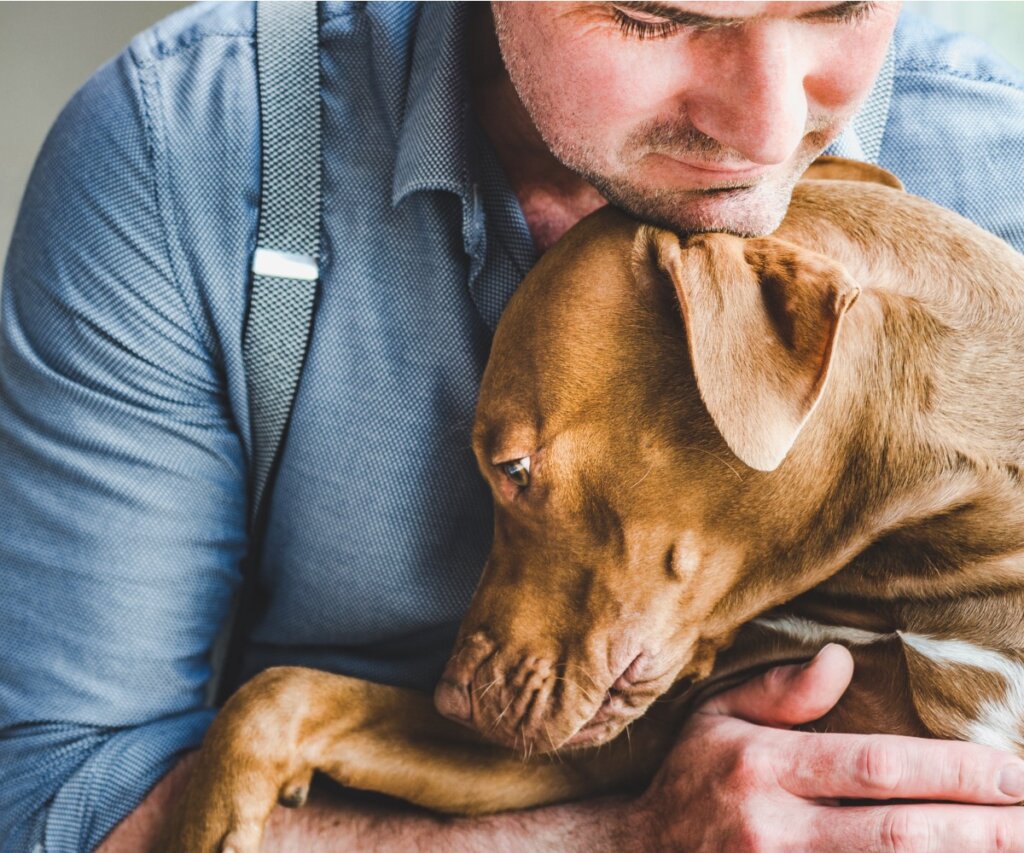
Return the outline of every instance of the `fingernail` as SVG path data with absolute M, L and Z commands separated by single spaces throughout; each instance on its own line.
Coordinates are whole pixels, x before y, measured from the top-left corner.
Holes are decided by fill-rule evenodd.
M 832 644 L 830 643 L 820 649 L 810 660 L 809 660 L 802 665 L 801 669 L 805 670 L 810 668 L 821 656 L 825 650 Z
M 1000 790 L 1006 795 L 1016 799 L 1020 799 L 1024 798 L 1024 766 L 1017 764 L 1005 766 L 1000 773 L 998 785 Z

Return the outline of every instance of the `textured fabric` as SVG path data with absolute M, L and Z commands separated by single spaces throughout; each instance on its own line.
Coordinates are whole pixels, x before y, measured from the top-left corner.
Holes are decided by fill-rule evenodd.
M 316 265 L 318 260 L 322 194 L 320 178 L 321 164 L 320 90 L 317 9 L 313 2 L 262 2 L 256 8 L 256 51 L 261 133 L 261 201 L 257 232 L 257 249 L 299 255 Z M 317 282 L 258 273 L 254 275 L 248 316 L 243 334 L 243 359 L 249 395 L 253 443 L 250 518 L 255 522 L 291 409 L 311 331 Z
M 896 45 L 894 40 L 890 46 L 870 96 L 852 122 L 852 133 L 848 135 L 856 138 L 860 144 L 862 155 L 860 159 L 876 163 L 880 155 L 882 141 L 887 123 L 891 101 L 895 70 Z
M 95 846 L 182 752 L 197 745 L 212 714 L 202 709 L 210 646 L 229 608 L 245 546 L 246 484 L 251 455 L 250 418 L 241 349 L 249 261 L 255 243 L 260 164 L 251 5 L 191 7 L 146 32 L 86 84 L 59 117 L 39 156 L 19 215 L 5 270 L 0 364 L 0 743 L 0 850 L 81 851 Z M 428 689 L 437 677 L 489 547 L 491 503 L 470 451 L 468 431 L 494 323 L 535 254 L 518 204 L 468 111 L 462 59 L 464 9 L 454 5 L 321 6 L 324 219 L 321 232 L 322 291 L 312 341 L 271 502 L 260 579 L 270 601 L 249 642 L 246 672 L 277 663 L 303 664 Z M 877 143 L 847 131 L 832 149 L 865 157 L 876 143 L 879 160 L 917 193 L 958 210 L 1024 250 L 1024 80 L 976 43 L 906 19 L 896 33 L 887 111 Z

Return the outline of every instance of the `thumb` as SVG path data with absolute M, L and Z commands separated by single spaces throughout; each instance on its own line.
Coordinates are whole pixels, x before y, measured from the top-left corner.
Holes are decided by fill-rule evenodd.
M 849 685 L 853 672 L 853 659 L 848 649 L 835 643 L 822 648 L 814 658 L 806 663 L 776 667 L 753 679 L 714 697 L 699 709 L 698 713 L 733 716 L 757 724 L 778 727 L 788 727 L 809 722 L 822 716 L 834 707 Z

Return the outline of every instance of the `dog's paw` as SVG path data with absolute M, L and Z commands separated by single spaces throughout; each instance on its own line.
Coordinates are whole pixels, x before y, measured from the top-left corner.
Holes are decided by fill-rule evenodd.
M 294 809 L 305 804 L 319 752 L 316 744 L 311 745 L 307 729 L 319 685 L 326 676 L 299 668 L 282 667 L 265 671 L 246 683 L 221 709 L 207 733 L 183 795 L 176 807 L 167 836 L 171 839 L 161 850 L 212 853 L 231 850 L 235 853 L 258 852 L 270 814 L 278 804 Z
M 280 789 L 278 795 L 278 803 L 288 808 L 298 808 L 305 805 L 309 792 L 313 771 L 310 769 L 288 780 Z
M 272 780 L 255 773 L 242 775 L 237 772 L 230 777 L 212 780 L 208 777 L 193 777 L 167 824 L 160 842 L 155 849 L 161 853 L 222 853 L 231 849 L 236 853 L 257 853 L 260 849 L 267 820 L 285 789 L 274 785 Z M 292 785 L 287 791 L 294 792 L 296 786 Z

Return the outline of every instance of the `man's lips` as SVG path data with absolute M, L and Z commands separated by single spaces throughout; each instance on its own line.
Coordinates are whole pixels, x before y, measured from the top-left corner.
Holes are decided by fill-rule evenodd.
M 694 189 L 720 189 L 737 188 L 750 185 L 771 172 L 776 166 L 757 165 L 745 168 L 734 168 L 724 167 L 711 163 L 698 164 L 677 159 L 667 155 L 655 153 L 646 155 L 651 167 L 662 177 L 672 177 Z

